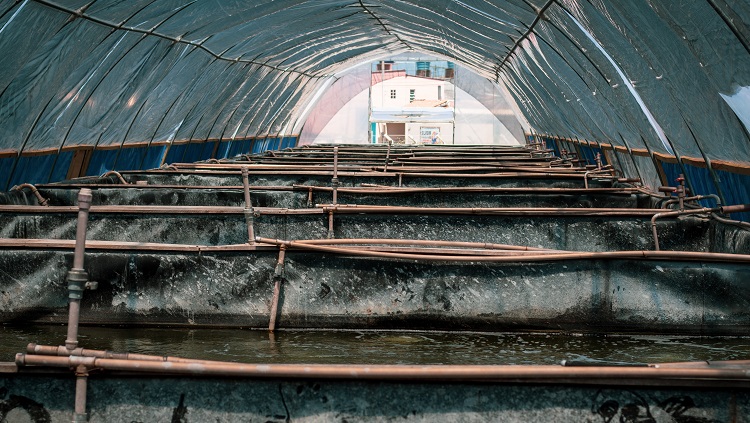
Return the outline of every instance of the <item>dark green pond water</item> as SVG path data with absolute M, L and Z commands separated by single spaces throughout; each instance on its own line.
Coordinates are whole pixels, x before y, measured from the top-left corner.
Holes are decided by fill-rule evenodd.
M 263 330 L 207 329 L 124 329 L 81 327 L 79 345 L 85 348 L 189 358 L 255 363 L 326 363 L 395 364 L 559 364 L 563 359 L 605 364 L 624 363 L 651 363 L 685 361 L 750 359 L 750 337 L 622 336 L 600 336 L 563 334 L 378 331 L 350 331 L 284 330 L 272 335 Z M 36 326 L 32 327 L 0 327 L 0 361 L 13 361 L 16 352 L 25 352 L 26 344 L 62 345 L 66 337 L 66 326 Z

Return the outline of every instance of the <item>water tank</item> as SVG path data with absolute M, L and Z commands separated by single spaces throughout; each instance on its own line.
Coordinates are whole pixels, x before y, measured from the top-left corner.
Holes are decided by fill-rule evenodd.
M 417 71 L 415 75 L 425 77 L 430 77 L 430 62 L 416 62 L 416 67 Z
M 455 72 L 455 64 L 452 62 L 447 62 L 447 67 L 445 70 L 445 77 L 446 79 L 450 79 L 454 78 Z

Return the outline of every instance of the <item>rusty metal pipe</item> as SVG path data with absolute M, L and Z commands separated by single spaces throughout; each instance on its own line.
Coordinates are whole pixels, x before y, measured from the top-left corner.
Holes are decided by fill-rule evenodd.
M 593 175 L 595 176 L 600 174 L 604 171 L 601 169 L 593 169 L 595 170 L 590 170 L 585 172 L 584 175 L 584 186 L 587 190 L 589 188 L 588 179 L 589 175 Z
M 63 346 L 54 346 L 40 345 L 33 343 L 29 343 L 25 351 L 29 354 L 66 357 L 71 356 L 103 358 L 125 360 L 151 361 L 168 362 L 197 363 L 222 363 L 222 361 L 206 360 L 190 359 L 171 356 L 162 356 L 133 353 L 119 353 L 110 351 L 86 349 L 80 347 L 70 350 Z
M 100 178 L 105 178 L 112 175 L 116 176 L 123 185 L 129 185 L 129 184 L 119 172 L 113 170 L 105 173 L 100 176 Z
M 350 250 L 363 251 L 387 252 L 432 255 L 438 254 L 456 256 L 521 256 L 547 254 L 557 254 L 565 251 L 558 251 L 554 250 L 544 251 L 499 250 L 495 249 L 491 250 L 474 249 L 443 247 L 422 247 L 408 246 L 410 247 L 380 245 L 374 246 L 369 245 L 367 246 L 358 245 L 345 247 Z
M 310 240 L 298 240 L 296 241 L 316 245 L 349 245 L 364 244 L 373 245 L 377 244 L 382 245 L 415 245 L 435 247 L 477 248 L 491 250 L 540 251 L 560 251 L 541 248 L 502 244 L 471 242 L 449 241 L 423 240 L 397 239 L 337 239 L 333 240 L 329 239 L 314 239 Z
M 651 219 L 652 234 L 654 239 L 655 251 L 659 251 L 660 249 L 656 224 L 656 220 L 661 218 L 674 217 L 685 215 L 721 213 L 725 214 L 737 212 L 743 212 L 750 211 L 750 204 L 743 205 L 726 206 L 711 208 L 705 208 L 659 213 L 655 214 Z
M 571 179 L 582 179 L 584 175 L 578 172 L 573 173 L 563 172 L 551 172 L 548 170 L 537 172 L 492 172 L 486 173 L 416 172 L 409 172 L 408 176 L 412 177 L 439 178 L 495 178 L 499 179 L 510 178 L 545 179 L 548 178 Z M 296 167 L 290 170 L 289 166 L 279 166 L 277 171 L 262 171 L 249 169 L 250 174 L 271 175 L 280 175 L 284 176 L 295 175 L 303 175 L 324 176 L 331 175 L 330 171 L 312 171 L 298 170 Z M 371 177 L 398 176 L 399 172 L 379 172 L 368 169 L 341 172 L 343 171 L 338 172 L 339 176 L 356 177 Z M 230 175 L 239 174 L 239 172 L 233 171 L 212 172 L 200 171 L 192 171 L 182 170 L 181 174 L 204 175 Z
M 289 215 L 326 214 L 330 211 L 337 213 L 362 214 L 411 214 L 434 215 L 448 214 L 463 215 L 524 216 L 651 216 L 664 211 L 660 209 L 610 208 L 536 208 L 532 207 L 520 208 L 494 208 L 478 207 L 470 208 L 387 206 L 365 205 L 346 205 L 340 204 L 336 206 L 330 205 L 320 205 L 316 208 L 308 209 L 294 209 L 271 207 L 259 207 L 253 209 L 255 216 L 262 215 Z M 180 214 L 191 215 L 221 215 L 242 214 L 245 208 L 233 206 L 119 206 L 91 206 L 91 212 L 106 214 L 165 214 L 176 215 Z M 26 206 L 0 206 L 0 211 L 23 214 L 28 213 L 71 213 L 76 211 L 75 207 L 63 206 L 53 206 L 40 209 L 30 209 Z
M 328 238 L 333 240 L 334 236 L 334 211 L 332 210 L 328 210 L 327 215 L 328 213 Z
M 333 204 L 337 204 L 337 191 L 339 186 L 338 171 L 338 147 L 335 147 L 334 150 L 333 176 L 332 179 L 331 184 L 333 192 L 332 196 L 332 200 Z
M 88 275 L 84 269 L 84 257 L 88 215 L 91 204 L 92 194 L 90 189 L 82 188 L 78 195 L 78 206 L 79 208 L 74 252 L 73 267 L 68 273 L 67 277 L 69 296 L 69 314 L 67 336 L 65 344 L 68 349 L 73 349 L 77 347 L 78 328 L 80 309 L 80 304 L 83 292 L 88 282 Z
M 274 271 L 274 285 L 270 316 L 269 325 L 269 331 L 271 332 L 275 331 L 278 311 L 279 300 L 280 296 L 281 282 L 283 277 L 286 246 L 280 244 L 279 249 L 279 253 L 275 270 Z
M 243 211 L 245 218 L 247 227 L 248 235 L 248 243 L 252 244 L 255 242 L 254 225 L 254 212 L 250 192 L 249 186 L 248 171 L 247 167 L 242 167 L 241 171 L 242 175 L 245 206 Z
M 80 365 L 103 370 L 135 372 L 151 374 L 164 374 L 217 377 L 288 378 L 319 379 L 435 381 L 486 381 L 556 379 L 578 380 L 659 379 L 710 379 L 744 381 L 750 380 L 747 367 L 730 368 L 674 367 L 670 366 L 660 367 L 656 365 L 635 367 L 607 366 L 514 365 L 401 365 L 297 364 L 189 363 L 124 360 L 84 357 L 60 357 L 17 354 L 15 360 L 17 366 L 41 366 L 71 368 Z
M 384 172 L 387 172 L 388 167 L 390 159 L 391 148 L 391 144 L 389 142 L 387 149 L 384 167 Z
M 722 223 L 736 226 L 742 228 L 746 230 L 750 230 L 750 223 L 746 222 L 728 219 L 723 218 L 719 216 L 715 213 L 711 213 L 711 217 L 716 220 Z
M 458 262 L 481 262 L 504 263 L 537 262 L 574 260 L 668 260 L 722 262 L 750 263 L 750 255 L 738 254 L 691 252 L 655 251 L 626 251 L 604 252 L 562 252 L 555 254 L 544 253 L 537 255 L 511 256 L 462 256 L 392 253 L 342 248 L 292 241 L 264 238 L 259 237 L 255 240 L 260 243 L 275 245 L 284 245 L 289 249 L 298 249 L 354 256 L 411 260 Z
M 602 208 L 481 208 L 421 207 L 399 206 L 345 205 L 334 206 L 330 205 L 319 205 L 324 212 L 364 214 L 372 213 L 405 214 L 422 214 L 426 215 L 437 214 L 458 214 L 495 215 L 518 215 L 539 216 L 543 215 L 560 216 L 650 216 L 660 213 L 662 209 Z
M 75 385 L 75 394 L 74 413 L 72 421 L 74 423 L 83 423 L 88 421 L 88 416 L 86 412 L 87 398 L 87 387 L 88 369 L 86 365 L 80 364 L 75 367 L 76 384 Z
M 342 193 L 367 195 L 376 194 L 426 193 L 476 193 L 499 194 L 591 194 L 632 194 L 640 192 L 637 188 L 560 188 L 534 187 L 413 187 L 400 187 L 362 183 L 359 187 L 341 188 L 338 191 Z M 321 191 L 331 191 L 331 187 L 320 186 L 298 185 L 296 184 L 291 187 L 296 190 Z M 223 189 L 234 187 L 219 187 Z
M 11 191 L 20 191 L 24 188 L 29 188 L 34 196 L 36 197 L 39 205 L 44 206 L 49 206 L 49 199 L 45 199 L 34 185 L 28 183 L 24 183 L 11 188 Z
M 698 195 L 684 198 L 683 201 L 696 201 L 710 198 L 715 200 L 717 207 L 721 207 L 721 201 L 718 195 L 712 194 L 708 194 L 704 195 Z M 669 205 L 674 204 L 680 202 L 680 199 L 673 199 L 667 201 L 663 204 L 662 204 L 661 208 L 668 208 Z

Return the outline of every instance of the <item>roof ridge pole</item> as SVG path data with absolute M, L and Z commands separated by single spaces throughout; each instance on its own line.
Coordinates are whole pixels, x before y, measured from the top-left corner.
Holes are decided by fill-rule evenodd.
M 410 44 L 400 37 L 397 33 L 393 33 L 387 26 L 383 21 L 383 20 L 374 14 L 370 7 L 379 7 L 364 4 L 363 0 L 358 1 L 360 7 L 368 14 L 377 21 L 378 25 L 382 27 L 386 34 L 395 38 L 409 50 L 415 50 Z
M 495 70 L 496 82 L 499 78 L 499 75 L 503 67 L 509 60 L 521 43 L 531 35 L 534 31 L 535 26 L 541 21 L 543 16 L 546 11 L 557 0 L 549 0 L 540 8 L 535 8 L 536 16 L 534 20 L 527 29 L 527 31 L 518 38 L 512 47 L 505 56 L 499 65 L 496 66 Z

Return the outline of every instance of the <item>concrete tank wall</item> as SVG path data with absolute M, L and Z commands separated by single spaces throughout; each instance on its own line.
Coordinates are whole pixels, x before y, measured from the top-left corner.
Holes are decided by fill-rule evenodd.
M 148 378 L 91 376 L 88 381 L 88 409 L 90 423 L 170 422 L 175 423 L 200 422 L 390 422 L 395 421 L 431 423 L 437 421 L 467 422 L 516 422 L 520 423 L 633 421 L 710 423 L 744 421 L 750 413 L 750 395 L 745 391 L 722 388 L 707 389 L 545 385 L 339 381 L 315 380 L 268 380 L 152 377 Z M 71 422 L 74 399 L 74 377 L 70 376 L 5 376 L 0 379 L 0 417 L 3 421 L 30 422 Z
M 332 255 L 323 253 L 287 251 L 277 325 L 284 328 L 386 328 L 508 331 L 529 329 L 565 331 L 717 334 L 746 334 L 750 302 L 750 270 L 745 264 L 666 261 L 610 260 L 573 260 L 532 263 L 432 263 Z M 84 293 L 81 320 L 89 324 L 160 324 L 247 327 L 268 327 L 277 254 L 276 250 L 249 252 L 142 252 L 90 251 L 85 263 L 91 279 L 99 282 L 99 290 Z M 63 280 L 72 260 L 70 252 L 17 250 L 0 252 L 0 269 L 14 269 L 13 277 L 0 280 L 0 319 L 4 322 L 33 322 L 64 323 L 67 318 L 67 290 Z

